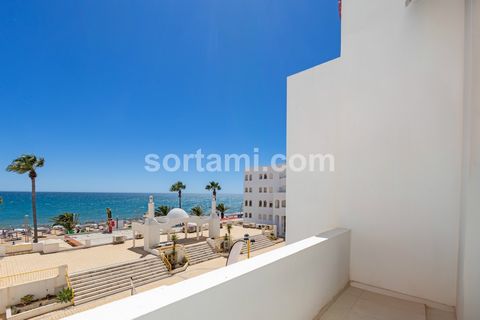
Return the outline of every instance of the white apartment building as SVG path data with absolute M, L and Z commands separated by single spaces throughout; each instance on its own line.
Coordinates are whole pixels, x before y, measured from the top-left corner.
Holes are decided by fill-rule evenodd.
M 335 173 L 288 171 L 288 220 L 286 246 L 179 283 L 154 289 L 72 316 L 69 320 L 132 319 L 220 319 L 226 315 L 233 320 L 258 319 L 311 320 L 349 285 L 368 290 L 359 297 L 354 289 L 337 309 L 345 311 L 343 316 L 320 318 L 337 319 L 480 320 L 480 109 L 480 0 L 342 0 L 342 52 L 339 58 L 291 76 L 287 79 L 287 160 L 294 154 L 335 154 Z M 244 186 L 261 188 L 260 179 L 252 173 Z M 407 302 L 408 306 L 387 303 L 393 296 Z M 434 317 L 431 308 L 450 313 L 448 317 Z M 410 307 L 420 310 L 413 317 L 407 314 Z M 241 307 L 231 296 L 242 295 Z M 356 315 L 349 312 L 355 308 L 359 311 Z
M 277 225 L 277 232 L 279 236 L 284 236 L 286 229 L 286 169 L 283 165 L 280 170 L 269 167 L 261 167 L 254 169 L 246 169 L 244 176 L 244 199 L 243 203 L 244 221 L 247 223 Z

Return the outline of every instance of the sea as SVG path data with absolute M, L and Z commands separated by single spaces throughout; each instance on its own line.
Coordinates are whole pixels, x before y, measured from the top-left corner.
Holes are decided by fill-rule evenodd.
M 138 193 L 90 193 L 68 192 L 37 192 L 37 216 L 38 224 L 44 226 L 51 225 L 51 219 L 55 216 L 65 212 L 78 213 L 81 223 L 85 223 L 105 221 L 106 217 L 106 208 L 111 208 L 113 218 L 126 219 L 141 218 L 147 210 L 149 196 L 153 195 L 156 207 L 162 205 L 173 207 L 178 207 L 178 197 L 176 193 L 160 193 L 156 194 Z M 30 226 L 32 222 L 31 205 L 31 192 L 4 192 L 0 191 L 0 195 L 3 199 L 3 204 L 0 204 L 0 228 L 8 228 L 23 227 L 25 219 Z M 202 194 L 182 193 L 182 208 L 188 212 L 192 207 L 201 206 L 208 215 L 211 209 L 211 194 Z M 229 209 L 226 214 L 242 211 L 243 194 L 227 194 L 217 193 L 217 203 L 224 203 Z

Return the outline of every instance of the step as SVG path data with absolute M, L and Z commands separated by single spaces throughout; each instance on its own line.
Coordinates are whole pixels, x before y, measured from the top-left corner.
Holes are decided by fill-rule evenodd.
M 125 269 L 126 267 L 139 266 L 151 263 L 155 261 L 161 261 L 160 259 L 156 258 L 150 258 L 152 259 L 147 259 L 139 261 L 136 261 L 128 263 L 124 263 L 110 267 L 110 266 L 90 270 L 77 273 L 73 273 L 69 276 L 73 281 L 73 279 L 77 280 L 79 279 L 88 278 L 95 274 L 96 275 L 98 275 L 106 273 L 110 273 Z
M 185 247 L 186 250 L 189 258 L 189 264 L 192 265 L 196 264 L 217 258 L 219 257 L 219 255 L 213 251 L 209 244 L 205 242 L 204 243 L 191 245 Z
M 130 286 L 130 277 L 126 277 L 113 282 L 105 283 L 100 285 L 82 289 L 83 290 L 78 290 L 74 288 L 75 296 L 80 299 L 94 295 L 104 292 L 110 291 L 114 288 L 126 286 Z M 162 273 L 158 273 L 152 274 L 145 273 L 140 276 L 132 279 L 134 284 L 137 282 L 154 277 L 160 280 L 170 275 L 167 271 Z
M 218 256 L 216 255 L 205 255 L 203 256 L 196 257 L 194 258 L 190 258 L 189 261 L 194 261 L 202 259 L 211 259 L 218 258 Z
M 145 259 L 142 259 L 130 261 L 122 262 L 123 263 L 114 264 L 106 266 L 100 268 L 96 268 L 77 272 L 71 274 L 71 276 L 81 276 L 92 273 L 105 270 L 108 269 L 108 270 L 112 270 L 123 267 L 123 266 L 127 265 L 131 265 L 144 263 L 151 260 L 155 260 L 158 258 L 149 258 Z
M 99 293 L 97 295 L 93 295 L 88 297 L 80 297 L 79 299 L 75 299 L 75 305 L 77 305 L 85 303 L 106 297 L 115 294 L 130 290 L 131 288 L 130 283 L 128 283 L 128 285 L 116 288 L 112 288 L 112 290 Z M 170 276 L 168 273 L 166 276 L 162 277 L 156 277 L 154 276 L 147 279 L 143 279 L 142 281 L 134 281 L 134 287 L 137 288 L 142 286 L 143 285 L 160 280 L 166 278 Z
M 207 252 L 209 253 L 192 253 L 187 255 L 191 258 L 192 258 L 200 256 L 211 255 L 217 256 L 218 255 L 212 252 Z
M 252 245 L 250 251 L 255 251 L 270 247 L 280 242 L 281 241 L 273 241 L 268 238 L 267 237 L 262 235 L 257 235 L 259 236 L 255 236 L 251 237 L 251 239 L 256 241 Z M 244 255 L 245 254 L 247 250 L 247 246 L 245 243 L 241 251 Z
M 168 273 L 168 270 L 159 268 L 160 269 L 154 269 L 146 268 L 140 271 L 130 272 L 124 274 L 120 277 L 116 276 L 104 278 L 98 280 L 86 281 L 83 283 L 73 284 L 74 291 L 78 293 L 93 288 L 98 287 L 103 284 L 113 283 L 117 281 L 125 280 L 126 279 L 130 280 L 130 277 L 138 278 L 144 275 L 148 275 L 153 273 L 158 274 Z
M 123 279 L 118 281 L 87 289 L 79 292 L 75 290 L 75 297 L 79 299 L 83 299 L 83 298 L 97 295 L 104 292 L 108 292 L 115 288 L 122 287 L 130 285 L 130 279 Z M 138 282 L 145 281 L 143 280 L 153 278 L 161 280 L 171 275 L 168 273 L 163 273 L 147 276 L 145 275 L 140 278 L 134 279 L 134 284 Z
M 74 285 L 87 281 L 93 281 L 99 279 L 111 278 L 126 273 L 124 272 L 129 272 L 140 271 L 148 268 L 157 267 L 165 267 L 162 261 L 159 260 L 158 262 L 154 262 L 146 264 L 130 266 L 126 266 L 122 269 L 118 269 L 113 272 L 109 272 L 93 273 L 88 276 L 84 276 L 81 278 L 71 278 L 71 283 Z

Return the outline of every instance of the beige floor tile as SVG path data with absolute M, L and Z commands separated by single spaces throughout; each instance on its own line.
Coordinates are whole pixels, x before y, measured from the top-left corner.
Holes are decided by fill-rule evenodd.
M 319 319 L 322 320 L 426 320 L 425 307 L 423 304 L 415 303 L 382 295 L 362 290 L 357 288 L 349 287 L 338 298 Z
M 365 291 L 359 288 L 358 288 L 351 286 L 345 290 L 345 293 L 351 294 L 355 296 L 360 297 Z
M 436 309 L 428 308 L 427 306 L 427 320 L 455 320 L 456 318 L 455 313 L 453 312 L 449 312 Z

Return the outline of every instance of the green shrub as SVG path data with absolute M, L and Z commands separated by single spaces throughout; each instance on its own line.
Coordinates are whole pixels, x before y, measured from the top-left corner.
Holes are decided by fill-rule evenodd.
M 34 299 L 34 295 L 28 294 L 21 298 L 21 301 L 23 305 L 27 305 L 31 303 Z
M 63 288 L 63 289 L 59 291 L 57 295 L 57 299 L 59 302 L 66 303 L 71 302 L 73 299 L 73 290 L 70 288 Z

